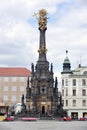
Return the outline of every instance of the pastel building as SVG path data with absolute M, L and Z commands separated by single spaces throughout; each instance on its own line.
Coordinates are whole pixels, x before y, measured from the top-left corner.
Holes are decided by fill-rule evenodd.
M 1 66 L 0 71 L 0 113 L 5 113 L 6 109 L 13 104 L 20 103 L 21 101 L 21 97 L 23 93 L 26 97 L 26 90 L 28 77 L 31 75 L 30 71 L 26 68 L 2 68 Z

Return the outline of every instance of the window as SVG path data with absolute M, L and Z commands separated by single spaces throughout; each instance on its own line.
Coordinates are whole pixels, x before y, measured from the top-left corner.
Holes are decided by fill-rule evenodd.
M 86 86 L 86 79 L 82 79 L 82 86 Z
M 3 91 L 8 91 L 8 86 L 4 86 L 3 89 Z
M 68 106 L 68 100 L 66 100 L 66 106 Z
M 64 107 L 64 100 L 62 100 L 62 103 Z
M 64 86 L 64 78 L 62 81 L 62 86 Z
M 18 77 L 12 77 L 12 81 L 15 82 L 16 82 L 17 78 Z
M 8 96 L 4 96 L 3 99 L 5 101 L 9 100 L 8 99 Z
M 4 77 L 4 81 L 7 82 L 8 81 L 8 77 Z
M 12 86 L 12 91 L 16 91 L 16 86 Z
M 20 81 L 24 82 L 25 78 L 26 77 L 20 77 Z
M 68 88 L 66 88 L 66 96 L 68 96 Z
M 62 89 L 62 96 L 64 96 L 64 89 Z
M 75 85 L 76 87 L 76 79 L 73 79 L 72 83 L 74 87 Z
M 65 85 L 68 86 L 68 79 L 66 79 Z
M 16 97 L 17 96 L 13 95 L 11 100 L 14 101 L 16 101 Z
M 84 88 L 82 91 L 82 96 L 86 96 L 86 90 Z
M 82 106 L 86 106 L 86 100 L 82 100 Z
M 75 107 L 76 105 L 76 100 L 73 100 L 72 102 L 72 106 Z
M 20 86 L 20 91 L 24 91 L 24 86 Z
M 41 89 L 41 93 L 46 94 L 46 87 L 43 86 Z
M 76 97 L 76 89 L 71 90 L 74 92 L 72 92 L 74 97 L 75 95 Z

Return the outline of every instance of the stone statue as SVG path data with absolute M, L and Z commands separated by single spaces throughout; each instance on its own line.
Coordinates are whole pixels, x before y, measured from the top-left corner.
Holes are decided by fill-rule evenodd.
M 51 62 L 51 72 L 53 72 L 53 64 Z
M 26 106 L 24 102 L 24 94 L 22 94 L 21 101 L 22 106 L 21 113 L 25 113 L 26 109 Z
M 57 88 L 57 86 L 58 82 L 57 77 L 55 77 L 55 88 Z
M 31 65 L 32 73 L 34 73 L 34 64 L 32 63 Z
M 22 94 L 21 101 L 22 105 L 24 105 L 24 94 Z

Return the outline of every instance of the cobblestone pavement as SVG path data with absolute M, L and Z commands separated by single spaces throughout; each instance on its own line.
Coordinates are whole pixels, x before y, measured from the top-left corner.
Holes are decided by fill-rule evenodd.
M 18 121 L 14 121 L 12 122 L 0 122 L 0 130 L 87 130 L 87 121 L 69 121 L 71 122 L 67 121 L 68 122 L 60 121 L 40 121 L 30 122 L 32 121 L 28 122 Z

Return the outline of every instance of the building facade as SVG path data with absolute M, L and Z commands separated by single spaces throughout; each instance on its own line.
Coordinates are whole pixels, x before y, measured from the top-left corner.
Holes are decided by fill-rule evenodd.
M 57 76 L 54 81 L 53 74 L 53 66 L 52 62 L 50 65 L 48 61 L 47 62 L 46 53 L 47 51 L 46 46 L 45 33 L 47 29 L 46 25 L 47 23 L 47 13 L 43 8 L 41 11 L 40 9 L 38 21 L 39 25 L 40 37 L 39 49 L 38 51 L 39 55 L 38 60 L 36 66 L 32 63 L 31 68 L 32 72 L 31 79 L 31 87 L 27 86 L 26 99 L 26 107 L 28 111 L 34 115 L 37 113 L 40 113 L 40 115 L 50 115 L 54 114 L 57 108 L 58 104 L 58 86 Z
M 83 117 L 87 117 L 87 67 L 82 67 L 80 64 L 75 70 L 71 70 L 71 65 L 69 60 L 67 56 L 67 55 L 66 53 L 66 57 L 63 64 L 63 71 L 61 72 L 62 78 L 62 93 L 63 105 L 64 105 L 63 107 L 66 111 L 67 109 L 68 116 L 70 116 L 75 119 L 78 118 Z
M 29 70 L 25 68 L 0 68 L 0 113 L 5 113 L 6 109 L 13 104 L 19 103 L 21 102 L 21 98 L 22 94 L 26 95 L 26 91 L 27 83 L 28 78 L 30 75 L 31 74 Z

